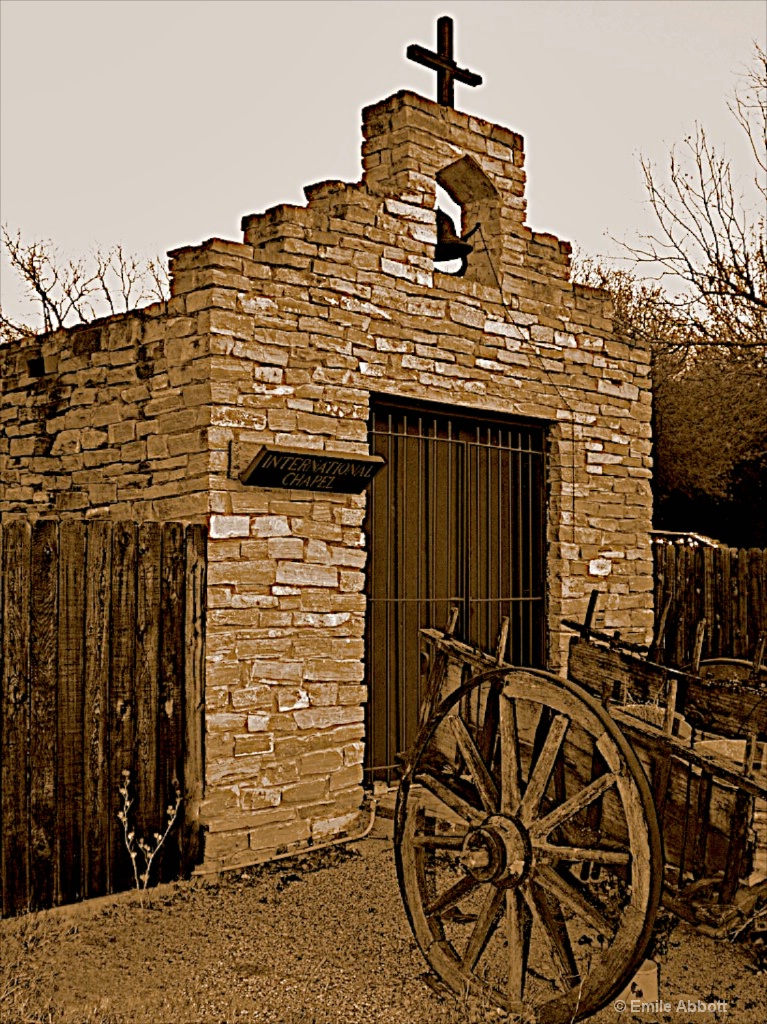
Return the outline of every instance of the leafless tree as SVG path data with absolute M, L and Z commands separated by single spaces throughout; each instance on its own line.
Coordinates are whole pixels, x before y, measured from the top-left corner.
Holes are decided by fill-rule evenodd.
M 658 223 L 657 233 L 641 236 L 639 244 L 626 246 L 638 264 L 652 264 L 660 268 L 661 278 L 673 278 L 680 287 L 664 295 L 665 301 L 683 315 L 693 333 L 695 344 L 763 350 L 767 340 L 767 223 L 764 207 L 751 214 L 736 191 L 730 161 L 718 152 L 700 125 L 693 134 L 671 150 L 668 180 L 662 182 L 649 160 L 641 161 L 647 194 Z M 767 54 L 757 45 L 752 69 L 744 76 L 730 109 L 745 131 L 756 161 L 755 178 L 758 194 L 767 201 Z
M 37 322 L 29 323 L 13 320 L 0 310 L 0 341 L 9 341 L 22 337 L 91 321 L 100 316 L 118 313 L 150 302 L 168 299 L 169 279 L 166 265 L 159 259 L 142 259 L 127 253 L 120 244 L 109 249 L 95 248 L 89 256 L 76 259 L 66 259 L 49 240 L 24 241 L 19 231 L 12 233 L 3 225 L 2 241 L 10 266 L 21 281 L 26 297 L 36 306 Z
M 614 302 L 614 331 L 626 342 L 650 347 L 652 369 L 654 457 L 653 489 L 656 501 L 656 525 L 709 532 L 724 539 L 729 522 L 733 541 L 746 535 L 736 522 L 746 508 L 752 509 L 744 521 L 751 524 L 754 543 L 767 543 L 767 533 L 754 522 L 759 490 L 755 482 L 767 467 L 767 374 L 757 347 L 700 345 L 697 327 L 689 321 L 686 307 L 670 301 L 659 283 L 640 279 L 629 270 L 611 267 L 576 252 L 573 261 L 573 277 L 576 282 L 606 289 Z

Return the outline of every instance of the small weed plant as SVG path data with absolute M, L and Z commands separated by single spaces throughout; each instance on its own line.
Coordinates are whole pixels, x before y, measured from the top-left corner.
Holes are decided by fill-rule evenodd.
M 175 803 L 167 806 L 166 811 L 167 822 L 163 832 L 154 832 L 151 842 L 137 834 L 131 818 L 134 801 L 131 795 L 131 775 L 129 770 L 122 770 L 123 784 L 118 788 L 122 799 L 122 808 L 118 813 L 118 817 L 123 827 L 125 845 L 132 862 L 135 886 L 139 893 L 142 909 L 144 905 L 143 895 L 148 887 L 152 865 L 178 817 L 182 798 L 179 783 L 174 779 Z M 140 872 L 139 859 L 143 861 L 143 870 Z

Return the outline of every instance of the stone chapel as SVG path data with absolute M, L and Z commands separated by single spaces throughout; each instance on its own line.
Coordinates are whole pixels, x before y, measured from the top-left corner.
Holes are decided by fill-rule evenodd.
M 243 217 L 240 237 L 214 239 L 170 252 L 171 294 L 169 301 L 0 348 L 0 511 L 3 517 L 172 521 L 207 524 L 203 794 L 197 812 L 204 835 L 203 866 L 230 868 L 356 829 L 365 784 L 396 777 L 396 757 L 417 728 L 421 661 L 418 629 L 442 626 L 457 607 L 456 637 L 492 652 L 503 618 L 510 620 L 505 658 L 512 663 L 564 670 L 567 638 L 561 619 L 582 617 L 593 586 L 603 591 L 604 625 L 643 643 L 652 627 L 650 352 L 615 335 L 608 294 L 570 283 L 570 243 L 526 227 L 524 144 L 519 133 L 403 90 L 362 111 L 362 172 L 358 182 L 326 181 L 305 187 L 305 205 L 284 205 Z M 266 479 L 252 468 L 265 453 L 277 452 L 287 474 Z M 462 222 L 438 224 L 438 190 L 458 204 Z M 448 235 L 462 255 L 458 274 L 435 251 Z M 375 467 L 357 489 L 338 482 L 349 466 Z

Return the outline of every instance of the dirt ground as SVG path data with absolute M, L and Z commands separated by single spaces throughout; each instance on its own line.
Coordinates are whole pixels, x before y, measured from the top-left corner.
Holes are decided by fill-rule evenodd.
M 370 837 L 360 842 L 207 883 L 183 882 L 150 890 L 141 906 L 136 892 L 0 923 L 0 1019 L 3 1024 L 234 1024 L 471 1024 L 509 1019 L 493 1007 L 446 998 L 424 981 L 426 967 L 407 923 L 396 881 L 389 820 L 379 819 Z M 767 1023 L 767 979 L 749 946 L 708 938 L 664 913 L 657 924 L 655 957 L 660 964 L 660 1004 L 635 1013 L 609 1008 L 590 1018 L 594 1024 L 726 1021 L 736 1024 Z

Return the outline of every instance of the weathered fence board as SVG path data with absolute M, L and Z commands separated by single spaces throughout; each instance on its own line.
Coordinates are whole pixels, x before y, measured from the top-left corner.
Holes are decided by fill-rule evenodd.
M 71 902 L 83 898 L 82 872 L 83 736 L 83 715 L 82 672 L 84 653 L 84 631 L 86 556 L 85 523 L 72 521 L 62 523 L 60 529 L 59 610 L 58 633 L 58 772 L 57 807 L 59 818 L 59 849 L 60 903 Z
M 203 714 L 206 551 L 205 527 L 176 524 L 39 520 L 33 524 L 19 519 L 0 524 L 0 873 L 4 916 L 130 888 L 135 880 L 118 816 L 124 772 L 130 772 L 136 830 L 149 838 L 167 824 L 166 807 L 174 802 L 177 786 L 183 797 L 180 817 L 157 863 L 157 876 L 168 880 L 199 861 L 198 813 L 203 791 Z
M 133 780 L 137 796 L 135 814 L 138 828 L 145 833 L 151 825 L 145 809 L 157 807 L 158 797 L 157 768 L 156 752 L 158 743 L 159 709 L 159 685 L 157 669 L 159 662 L 160 590 L 161 535 L 159 523 L 146 523 L 139 526 L 138 543 L 136 660 L 135 667 L 136 746 L 138 759 L 143 768 L 137 778 L 134 773 Z
M 4 528 L 2 555 L 7 569 L 3 574 L 3 601 L 4 623 L 2 689 L 2 740 L 4 751 L 2 762 L 2 839 L 0 846 L 3 863 L 7 871 L 3 886 L 3 910 L 14 914 L 29 904 L 28 848 L 29 830 L 29 796 L 26 783 L 28 758 L 29 702 L 29 534 L 22 524 L 13 523 Z
M 109 818 L 108 775 L 105 771 L 108 758 L 107 743 L 108 688 L 111 588 L 111 524 L 107 522 L 93 522 L 88 529 L 85 616 L 85 650 L 83 683 L 84 733 L 84 790 L 83 794 L 84 870 L 84 893 L 86 897 L 99 894 L 102 885 L 108 884 L 109 843 L 111 830 Z
M 185 812 L 183 845 L 186 865 L 190 866 L 202 860 L 202 838 L 199 823 L 199 812 L 203 797 L 204 763 L 205 652 L 204 647 L 204 604 L 206 569 L 205 535 L 199 531 L 187 537 L 186 554 L 186 590 L 184 610 L 184 640 L 185 646 L 183 712 L 183 796 Z
M 703 658 L 737 658 L 749 660 L 753 658 L 760 635 L 767 630 L 767 550 L 718 548 L 688 543 L 670 543 L 665 541 L 654 544 L 655 574 L 655 612 L 658 617 L 666 601 L 671 600 L 663 646 L 665 662 L 680 667 L 692 662 L 697 624 L 705 617 L 706 629 L 703 650 Z
M 32 576 L 31 599 L 30 670 L 30 690 L 31 694 L 29 751 L 30 765 L 30 886 L 34 899 L 33 909 L 50 906 L 53 900 L 55 875 L 56 825 L 56 745 L 50 741 L 56 733 L 57 699 L 56 646 L 58 553 L 58 539 L 55 522 L 45 522 L 32 536 L 31 565 Z
M 163 537 L 163 551 L 161 581 L 161 627 L 159 690 L 159 737 L 158 778 L 159 791 L 165 795 L 166 802 L 173 803 L 172 795 L 181 790 L 183 727 L 182 717 L 183 709 L 182 699 L 184 648 L 183 638 L 184 618 L 184 592 L 176 587 L 176 580 L 183 579 L 185 567 L 184 531 L 178 524 L 170 524 Z M 163 863 L 163 878 L 171 877 L 177 872 L 181 854 L 182 829 L 178 827 L 169 837 Z
M 118 790 L 123 782 L 122 772 L 132 764 L 135 739 L 135 705 L 134 686 L 136 623 L 137 532 L 132 523 L 117 522 L 114 527 L 112 557 L 112 612 L 110 682 L 110 705 L 111 711 L 109 793 L 111 802 L 110 821 L 118 823 L 117 814 L 122 808 L 122 798 Z M 110 878 L 115 879 L 124 876 L 130 869 L 129 857 L 119 832 L 111 845 Z

